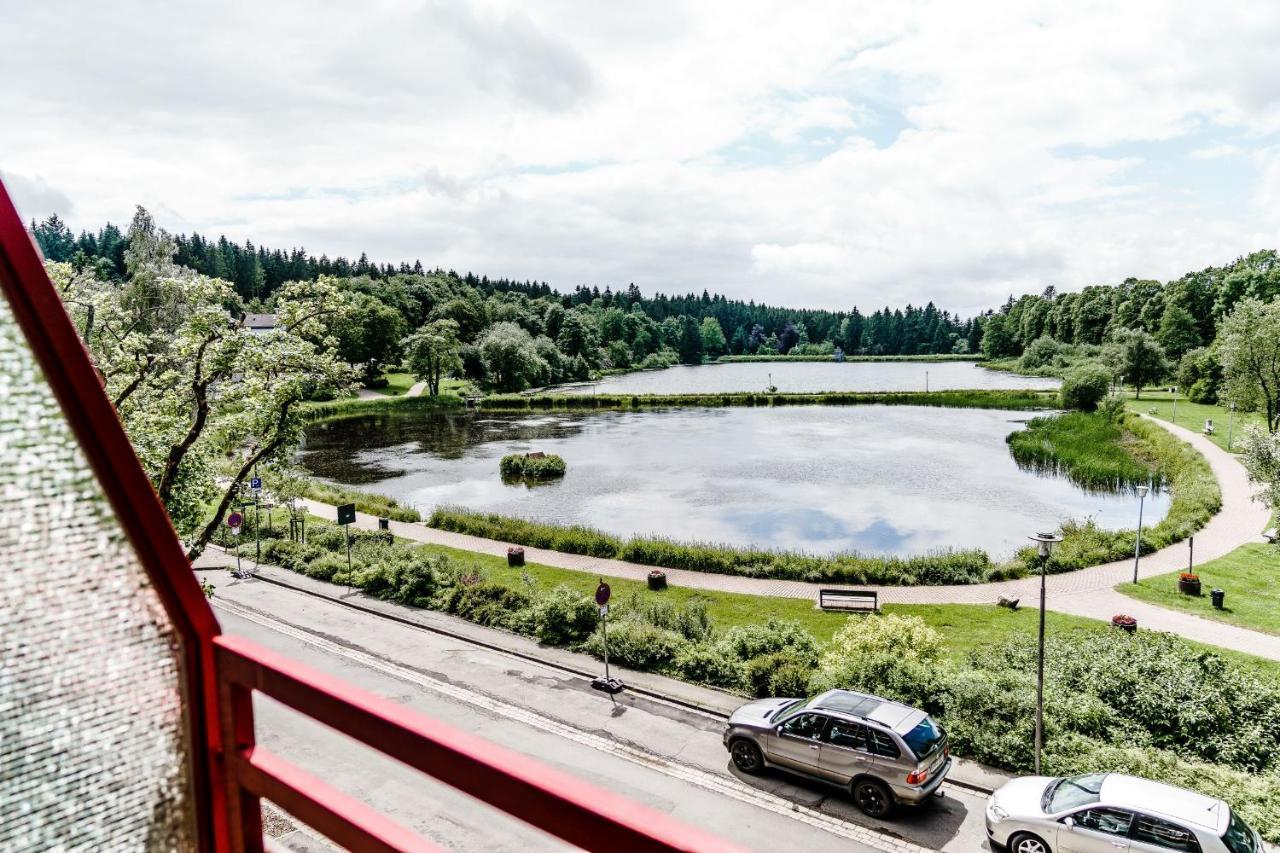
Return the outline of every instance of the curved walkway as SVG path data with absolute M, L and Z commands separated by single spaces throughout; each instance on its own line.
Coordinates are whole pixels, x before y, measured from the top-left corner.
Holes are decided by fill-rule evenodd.
M 1173 632 L 1196 640 L 1280 660 L 1280 638 L 1146 604 L 1114 591 L 1113 586 L 1132 580 L 1132 558 L 1071 572 L 1047 577 L 1048 609 L 1105 620 L 1120 611 L 1135 616 L 1143 627 Z M 1258 538 L 1270 515 L 1265 506 L 1252 500 L 1252 490 L 1242 464 L 1204 436 L 1161 420 L 1151 420 L 1190 444 L 1207 459 L 1219 483 L 1223 498 L 1222 510 L 1195 536 L 1195 565 L 1208 562 Z M 1032 577 L 1009 581 L 955 586 L 881 586 L 859 587 L 877 590 L 881 602 L 906 604 L 993 603 L 1001 596 L 1021 599 L 1024 605 L 1034 606 L 1038 601 L 1040 578 Z M 818 589 L 833 586 L 799 581 L 753 578 L 664 568 L 671 584 L 687 588 L 816 600 Z M 643 580 L 652 567 L 623 561 L 524 547 L 528 562 L 608 576 Z M 421 523 L 390 522 L 393 534 L 406 539 L 503 557 L 510 543 L 431 528 Z M 1188 545 L 1179 543 L 1142 557 L 1139 576 L 1145 578 L 1187 567 Z M 333 506 L 313 501 L 304 501 L 312 513 L 327 518 L 334 516 Z M 377 529 L 377 517 L 358 513 L 356 527 Z

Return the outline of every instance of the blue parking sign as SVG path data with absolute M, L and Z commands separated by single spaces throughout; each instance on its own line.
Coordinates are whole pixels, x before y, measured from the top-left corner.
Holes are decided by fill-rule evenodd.
M 251 480 L 251 488 L 254 490 L 261 490 L 262 486 L 262 481 L 260 477 L 253 477 Z

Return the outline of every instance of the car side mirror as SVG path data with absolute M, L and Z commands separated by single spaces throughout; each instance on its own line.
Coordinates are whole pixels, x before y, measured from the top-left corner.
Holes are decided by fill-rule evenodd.
M 1074 830 L 1075 822 L 1073 817 L 1067 816 L 1069 817 L 1064 818 L 1062 822 L 1066 829 L 1069 831 Z

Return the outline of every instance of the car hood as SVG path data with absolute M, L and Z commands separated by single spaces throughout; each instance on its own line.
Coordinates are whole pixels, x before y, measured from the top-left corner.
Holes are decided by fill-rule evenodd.
M 991 795 L 991 800 L 1012 816 L 1023 817 L 1034 817 L 1043 815 L 1041 801 L 1046 788 L 1054 777 L 1029 776 L 1011 780 Z
M 733 712 L 729 721 L 730 725 L 743 725 L 766 726 L 771 725 L 771 715 L 781 708 L 798 701 L 796 698 L 771 698 L 753 701 L 741 706 Z

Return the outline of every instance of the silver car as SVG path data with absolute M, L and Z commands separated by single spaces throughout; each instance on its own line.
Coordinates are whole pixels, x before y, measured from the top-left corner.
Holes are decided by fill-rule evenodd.
M 1098 773 L 1066 778 L 1026 777 L 1013 780 L 991 795 L 986 811 L 986 829 L 993 847 L 1016 853 L 1115 853 L 1119 850 L 1165 853 L 1184 850 L 1193 853 L 1260 853 L 1265 849 L 1259 835 L 1235 814 L 1224 801 L 1162 783 L 1116 773 Z
M 773 766 L 846 788 L 859 808 L 871 817 L 887 817 L 898 804 L 920 804 L 937 791 L 950 768 L 948 740 L 944 730 L 925 712 L 883 698 L 842 690 L 832 690 L 807 701 L 794 698 L 763 699 L 748 703 L 732 713 L 723 740 L 737 769 L 752 775 Z

